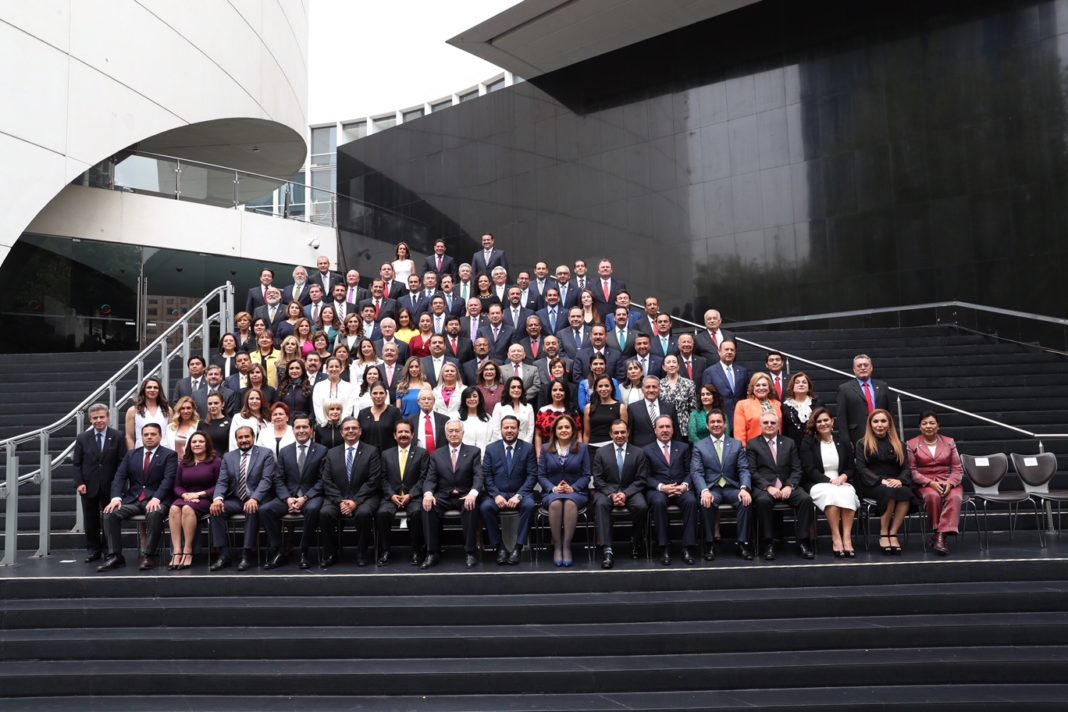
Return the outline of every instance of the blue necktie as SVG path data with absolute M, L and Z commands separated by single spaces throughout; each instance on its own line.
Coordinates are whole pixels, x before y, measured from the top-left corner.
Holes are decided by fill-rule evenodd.
M 346 467 L 348 478 L 351 484 L 352 478 L 352 472 L 355 453 L 355 447 L 349 447 L 347 453 L 346 463 Z
M 506 467 L 508 472 L 511 472 L 513 465 L 513 446 L 509 445 L 506 450 Z
M 617 447 L 616 456 L 618 469 L 621 476 L 624 467 L 625 453 L 623 447 Z
M 103 433 L 97 433 L 96 437 L 97 441 L 98 451 L 102 453 L 104 442 Z

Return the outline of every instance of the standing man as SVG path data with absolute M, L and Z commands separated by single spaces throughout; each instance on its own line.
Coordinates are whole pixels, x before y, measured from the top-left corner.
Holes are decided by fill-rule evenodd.
M 307 306 L 310 302 L 308 275 L 306 268 L 299 265 L 292 271 L 293 283 L 284 287 L 282 293 L 282 299 L 285 304 L 295 301 L 299 302 L 302 306 Z
M 767 353 L 765 365 L 767 371 L 772 380 L 772 388 L 770 396 L 782 402 L 785 394 L 787 383 L 787 379 L 784 369 L 785 362 L 782 354 L 776 351 L 772 351 Z
M 245 516 L 245 523 L 242 554 L 238 566 L 238 571 L 245 571 L 253 566 L 257 538 L 259 530 L 259 515 L 260 505 L 268 501 L 274 488 L 276 465 L 274 456 L 270 449 L 255 445 L 255 434 L 250 426 L 240 426 L 234 434 L 238 448 L 222 455 L 222 466 L 210 509 L 210 521 L 212 541 L 221 552 L 210 567 L 210 571 L 218 571 L 232 564 L 227 530 L 229 517 L 240 513 Z M 271 541 L 272 559 L 276 558 L 281 544 L 280 539 Z
M 513 286 L 508 289 L 504 315 L 506 323 L 513 328 L 514 338 L 517 342 L 525 332 L 528 317 L 534 316 L 534 311 L 523 306 L 521 302 L 523 291 L 519 286 Z
M 369 290 L 360 286 L 360 273 L 354 269 L 348 271 L 345 276 L 346 296 L 346 302 L 357 305 L 366 299 L 370 298 L 371 295 Z
M 85 564 L 101 559 L 106 543 L 101 526 L 101 513 L 110 500 L 112 485 L 116 472 L 127 452 L 126 442 L 122 434 L 109 426 L 109 412 L 106 405 L 97 403 L 90 406 L 88 410 L 91 428 L 77 436 L 73 453 L 73 462 L 75 473 L 76 490 L 80 497 L 83 512 L 87 554 Z
M 677 336 L 678 357 L 680 362 L 680 375 L 691 380 L 698 385 L 708 364 L 704 358 L 695 354 L 695 336 L 686 332 Z
M 854 450 L 857 442 L 864 436 L 868 414 L 877 409 L 890 409 L 889 387 L 885 382 L 872 379 L 873 363 L 867 354 L 857 354 L 853 360 L 853 371 L 855 378 L 840 385 L 837 394 L 837 424 L 841 437 L 847 440 Z
M 592 473 L 595 490 L 593 504 L 598 535 L 598 543 L 602 548 L 602 568 L 611 569 L 614 564 L 611 511 L 629 511 L 632 525 L 631 534 L 631 555 L 635 560 L 640 556 L 641 542 L 645 529 L 648 506 L 644 493 L 649 476 L 648 458 L 643 450 L 629 445 L 629 429 L 626 421 L 617 418 L 610 426 L 612 445 L 598 448 L 592 463 Z
M 321 254 L 316 260 L 317 268 L 317 272 L 313 279 L 311 280 L 313 284 L 318 284 L 321 288 L 324 295 L 332 294 L 334 285 L 343 282 L 340 273 L 330 270 L 330 258 Z
M 555 335 L 557 331 L 565 327 L 567 322 L 566 311 L 560 302 L 559 288 L 555 287 L 548 287 L 544 296 L 545 306 L 536 312 L 536 315 L 542 323 L 544 334 L 549 335 Z
M 482 463 L 487 497 L 480 503 L 480 513 L 485 526 L 490 547 L 497 549 L 496 564 L 501 565 L 516 565 L 520 563 L 522 550 L 526 544 L 536 508 L 533 491 L 537 478 L 537 463 L 532 443 L 519 439 L 520 423 L 514 415 L 506 415 L 500 420 L 501 439 L 490 443 L 486 448 L 484 459 Z M 498 513 L 510 511 L 519 513 L 518 531 L 515 548 L 509 553 L 503 542 Z
M 733 341 L 734 337 L 732 333 L 721 328 L 722 318 L 718 310 L 710 309 L 704 313 L 704 323 L 706 328 L 698 333 L 696 337 L 695 348 L 696 352 L 707 360 L 709 364 L 713 364 L 719 359 L 719 349 L 723 342 L 729 340 Z
M 614 320 L 607 337 L 607 343 L 609 347 L 620 353 L 621 359 L 624 363 L 635 355 L 635 339 L 637 332 L 630 328 L 630 312 L 625 306 L 616 306 L 613 312 Z
M 607 367 L 606 374 L 610 376 L 617 374 L 622 367 L 619 352 L 607 348 L 607 336 L 605 326 L 601 324 L 594 324 L 589 330 L 590 345 L 578 351 L 574 359 L 571 375 L 574 382 L 578 383 L 589 376 L 590 370 L 590 363 L 595 356 L 601 356 L 605 358 Z
M 522 346 L 518 344 L 514 344 L 509 347 L 507 354 L 507 362 L 501 365 L 501 381 L 505 382 L 512 377 L 520 378 L 523 383 L 525 399 L 527 403 L 534 403 L 541 389 L 542 384 L 540 380 L 537 367 L 526 363 L 527 354 Z
M 286 320 L 285 309 L 281 304 L 281 292 L 277 287 L 269 286 L 265 292 L 265 304 L 257 307 L 252 313 L 254 321 L 261 318 L 266 321 L 272 333 L 276 332 L 279 324 Z
M 493 269 L 499 266 L 508 271 L 507 259 L 504 251 L 495 248 L 495 237 L 490 233 L 486 233 L 481 237 L 482 250 L 474 253 L 471 260 L 471 265 L 474 279 L 483 274 L 491 275 Z
M 201 356 L 193 355 L 187 360 L 188 377 L 182 378 L 176 382 L 171 395 L 171 403 L 175 405 L 181 397 L 189 396 L 196 402 L 199 395 L 199 399 L 206 402 L 207 384 L 205 374 L 205 361 Z M 203 419 L 207 410 L 200 414 Z
M 704 557 L 706 561 L 714 561 L 716 553 L 715 535 L 719 504 L 726 502 L 735 508 L 737 525 L 736 545 L 739 557 L 751 561 L 753 556 L 750 544 L 750 518 L 752 499 L 752 485 L 748 459 L 741 442 L 726 435 L 726 417 L 720 409 L 713 409 L 708 416 L 709 437 L 698 442 L 693 448 L 691 460 L 691 479 L 700 502 L 700 515 L 706 546 Z
M 349 315 L 357 313 L 357 304 L 348 301 L 348 290 L 345 284 L 339 284 L 334 287 L 332 296 L 333 300 L 332 304 L 338 323 L 343 324 L 345 320 Z
M 580 291 L 588 286 L 588 269 L 585 260 L 581 259 L 576 259 L 574 263 L 574 276 L 575 280 L 573 285 L 576 289 L 576 292 Z M 557 276 L 559 281 L 559 269 Z M 577 304 L 577 296 L 576 301 Z
M 643 399 L 628 405 L 628 421 L 631 432 L 631 443 L 637 447 L 644 447 L 654 442 L 658 436 L 655 427 L 656 420 L 663 416 L 668 418 L 672 424 L 672 432 L 677 433 L 677 416 L 674 406 L 669 402 L 660 399 L 660 378 L 651 375 L 645 377 L 642 383 Z
M 398 308 L 398 304 L 396 300 L 385 296 L 384 291 L 384 283 L 381 279 L 372 281 L 371 292 L 371 297 L 361 302 L 359 306 L 361 310 L 366 306 L 370 306 L 374 308 L 374 321 L 377 322 L 386 317 L 396 318 Z M 365 329 L 365 337 L 368 333 Z
M 375 513 L 378 509 L 380 496 L 381 460 L 378 448 L 360 442 L 362 428 L 357 418 L 350 416 L 343 419 L 341 426 L 343 443 L 328 452 L 322 468 L 323 490 L 325 497 L 320 516 L 323 555 L 319 567 L 324 569 L 333 565 L 337 557 L 337 546 L 343 531 L 343 518 L 353 518 L 357 537 L 357 566 L 364 567 L 369 565 L 368 550 Z
M 613 267 L 610 260 L 603 258 L 598 264 L 598 280 L 591 287 L 595 304 L 603 320 L 609 316 L 614 308 L 619 291 L 625 289 L 625 284 L 613 276 Z
M 433 249 L 433 254 L 425 258 L 424 267 L 423 272 L 432 272 L 440 278 L 444 275 L 456 275 L 456 267 L 454 259 L 446 254 L 447 247 L 444 240 L 439 239 L 434 242 Z
M 665 359 L 669 355 L 678 355 L 677 337 L 672 335 L 672 322 L 671 318 L 668 314 L 660 313 L 655 320 L 656 332 L 651 338 L 651 353 Z
M 706 368 L 701 380 L 701 384 L 712 383 L 724 398 L 724 411 L 733 415 L 737 402 L 746 398 L 749 376 L 747 368 L 735 365 L 736 351 L 734 341 L 724 340 L 720 346 L 718 362 L 714 363 Z
M 245 311 L 253 314 L 257 308 L 265 305 L 267 301 L 266 290 L 272 286 L 274 275 L 273 270 L 266 268 L 262 268 L 260 274 L 259 279 L 260 285 L 249 289 L 246 300 Z
M 222 368 L 217 365 L 212 365 L 207 368 L 205 375 L 206 387 L 192 391 L 192 397 L 202 420 L 207 417 L 207 398 L 216 392 L 222 397 L 224 405 L 224 412 L 228 417 L 238 410 L 237 393 L 224 385 Z
M 649 463 L 648 490 L 647 497 L 661 552 L 660 561 L 662 565 L 670 565 L 668 505 L 675 504 L 680 508 L 682 517 L 682 544 L 681 557 L 684 563 L 691 565 L 695 563 L 692 551 L 696 546 L 697 502 L 690 485 L 690 454 L 688 445 L 673 439 L 675 431 L 673 417 L 662 414 L 655 418 L 655 440 L 644 448 Z
M 103 526 L 107 540 L 108 555 L 97 571 L 106 572 L 125 566 L 125 560 L 122 554 L 121 527 L 123 521 L 137 515 L 144 515 L 146 527 L 145 548 L 141 551 L 139 569 L 143 571 L 155 568 L 155 557 L 165 518 L 173 497 L 173 487 L 177 471 L 177 457 L 174 451 L 161 446 L 162 430 L 159 424 L 149 422 L 142 427 L 142 447 L 127 452 L 118 467 L 111 485 L 111 500 L 105 508 Z
M 512 327 L 505 323 L 501 304 L 493 303 L 488 308 L 488 314 L 489 322 L 481 327 L 477 337 L 485 338 L 489 341 L 492 359 L 500 363 L 507 359 L 508 347 L 512 344 L 514 333 Z
M 423 505 L 424 527 L 427 555 L 420 568 L 425 570 L 435 567 L 440 560 L 440 534 L 441 520 L 445 512 L 452 510 L 460 510 L 465 542 L 465 567 L 474 568 L 478 562 L 476 553 L 479 524 L 476 508 L 479 494 L 483 486 L 483 478 L 480 449 L 462 442 L 464 426 L 463 421 L 451 420 L 445 426 L 446 443 L 432 453 L 424 484 Z
M 393 520 L 398 512 L 405 512 L 412 547 L 411 564 L 416 567 L 423 562 L 425 541 L 422 512 L 422 489 L 429 462 L 429 456 L 426 450 L 413 443 L 414 428 L 410 421 L 398 421 L 393 429 L 396 447 L 385 450 L 381 455 L 382 475 L 380 486 L 381 502 L 375 514 L 375 523 L 379 548 L 377 564 L 381 566 L 388 565 L 391 555 L 390 543 Z
M 753 496 L 757 516 L 760 524 L 761 542 L 764 560 L 775 560 L 773 508 L 776 503 L 786 503 L 795 509 L 795 530 L 801 556 L 806 559 L 815 558 L 811 540 L 812 502 L 808 494 L 800 485 L 802 474 L 799 453 L 792 439 L 779 436 L 779 418 L 773 410 L 760 415 L 762 435 L 749 441 L 747 451 L 754 489 Z
M 329 294 L 329 292 L 324 292 L 321 283 L 314 282 L 308 287 L 309 301 L 308 305 L 304 307 L 305 316 L 312 322 L 313 327 L 318 320 L 323 306 L 325 306 L 324 298 L 324 294 Z
M 477 295 L 478 291 L 474 282 L 472 281 L 474 277 L 471 264 L 465 262 L 459 265 L 457 272 L 457 280 L 454 289 L 455 294 L 461 301 L 461 303 L 466 304 L 468 300 Z

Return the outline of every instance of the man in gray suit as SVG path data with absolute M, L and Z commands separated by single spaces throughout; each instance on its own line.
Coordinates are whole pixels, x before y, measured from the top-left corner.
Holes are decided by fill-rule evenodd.
M 221 551 L 210 567 L 210 571 L 217 571 L 230 566 L 231 560 L 227 531 L 229 517 L 242 512 L 246 518 L 242 553 L 238 566 L 239 571 L 249 570 L 254 564 L 253 554 L 259 529 L 259 506 L 273 496 L 276 462 L 270 449 L 255 445 L 255 434 L 250 426 L 242 426 L 234 433 L 238 448 L 223 455 L 220 474 L 210 509 L 210 520 L 212 541 Z M 281 547 L 281 542 L 272 542 L 273 548 Z
M 501 366 L 502 377 L 504 381 L 517 376 L 523 380 L 524 391 L 527 403 L 534 403 L 540 391 L 541 383 L 537 367 L 525 363 L 526 355 L 525 349 L 520 344 L 512 344 L 507 351 L 508 361 Z
M 195 355 L 188 358 L 187 365 L 190 376 L 177 380 L 171 395 L 171 401 L 172 407 L 182 397 L 188 396 L 192 397 L 197 393 L 202 393 L 206 401 L 205 360 L 200 356 Z M 201 413 L 202 419 L 207 410 Z

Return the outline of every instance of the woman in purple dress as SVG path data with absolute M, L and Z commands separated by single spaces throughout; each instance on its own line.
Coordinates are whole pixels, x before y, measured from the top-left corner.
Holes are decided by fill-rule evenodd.
M 221 468 L 222 460 L 216 454 L 211 438 L 202 431 L 196 431 L 189 439 L 177 471 L 174 488 L 175 500 L 169 509 L 169 526 L 171 534 L 173 555 L 168 570 L 188 569 L 192 564 L 193 546 L 199 519 L 207 515 Z

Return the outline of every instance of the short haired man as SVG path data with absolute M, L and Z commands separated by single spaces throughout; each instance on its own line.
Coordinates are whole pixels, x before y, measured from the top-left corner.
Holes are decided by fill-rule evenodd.
M 634 559 L 640 557 L 641 540 L 645 527 L 648 508 L 645 492 L 649 475 L 649 462 L 645 451 L 629 444 L 629 429 L 626 421 L 617 418 L 610 426 L 611 444 L 599 447 L 592 461 L 592 473 L 595 491 L 593 502 L 598 535 L 598 543 L 602 548 L 602 568 L 609 569 L 614 566 L 611 511 L 627 511 L 631 520 L 631 554 Z
M 391 555 L 391 537 L 393 521 L 398 512 L 404 512 L 412 545 L 411 565 L 419 566 L 425 556 L 425 539 L 423 531 L 422 502 L 422 488 L 429 462 L 429 455 L 426 450 L 415 443 L 413 423 L 406 420 L 397 422 L 394 427 L 394 438 L 396 446 L 381 452 L 382 477 L 380 484 L 381 502 L 375 514 L 375 524 L 379 549 L 377 563 L 381 566 L 389 565 Z
M 752 485 L 748 458 L 742 443 L 726 434 L 726 417 L 722 410 L 714 409 L 708 415 L 709 437 L 698 442 L 693 448 L 691 458 L 691 479 L 700 504 L 700 515 L 706 547 L 705 558 L 709 562 L 715 558 L 715 534 L 720 505 L 725 502 L 735 508 L 737 525 L 736 541 L 739 557 L 750 561 L 753 556 L 749 542 L 752 495 Z
M 747 451 L 753 486 L 753 497 L 760 528 L 761 544 L 764 560 L 775 560 L 773 508 L 776 503 L 788 504 L 795 510 L 795 529 L 800 555 L 807 560 L 815 557 L 811 539 L 812 503 L 808 493 L 801 487 L 802 471 L 798 449 L 790 438 L 779 436 L 779 419 L 775 412 L 770 411 L 760 415 L 761 435 L 748 442 Z
M 487 497 L 480 503 L 480 513 L 485 526 L 490 547 L 497 549 L 496 564 L 501 565 L 516 565 L 520 563 L 522 550 L 526 544 L 536 508 L 533 492 L 538 470 L 534 449 L 531 443 L 519 439 L 520 423 L 514 415 L 504 415 L 500 422 L 501 439 L 490 443 L 486 448 L 482 463 Z M 514 548 L 510 552 L 504 545 L 499 518 L 500 512 L 519 512 L 518 531 Z
M 839 433 L 855 449 L 857 441 L 864 435 L 868 415 L 875 409 L 890 409 L 889 388 L 886 382 L 872 379 L 874 368 L 872 359 L 866 354 L 858 354 L 853 358 L 852 367 L 854 378 L 840 385 L 838 389 L 836 417 Z
M 374 517 L 380 502 L 379 484 L 381 473 L 381 460 L 379 450 L 371 445 L 360 442 L 362 430 L 358 418 L 350 416 L 343 419 L 341 425 L 343 443 L 328 452 L 322 468 L 324 500 L 320 515 L 322 535 L 322 556 L 320 568 L 328 568 L 336 562 L 338 554 L 337 547 L 344 519 L 353 519 L 357 537 L 357 565 L 363 567 L 369 565 L 368 551 Z
M 108 504 L 115 475 L 127 452 L 126 440 L 119 431 L 109 426 L 109 411 L 107 405 L 96 403 L 89 407 L 88 412 L 91 427 L 78 435 L 75 441 L 73 455 L 74 477 L 76 490 L 80 497 L 83 512 L 87 557 L 84 562 L 89 563 L 101 560 L 106 544 L 101 525 L 102 511 Z
M 232 564 L 227 531 L 229 518 L 236 514 L 244 514 L 245 520 L 242 554 L 238 564 L 238 571 L 246 571 L 254 565 L 254 553 L 259 531 L 259 507 L 273 498 L 276 463 L 274 455 L 270 449 L 255 444 L 256 436 L 251 426 L 239 426 L 235 433 L 237 448 L 222 455 L 222 465 L 210 509 L 210 522 L 213 545 L 219 549 L 219 555 L 210 567 L 210 571 L 218 571 Z M 276 557 L 282 542 L 276 540 L 271 542 L 271 558 Z
M 425 570 L 435 567 L 440 561 L 440 527 L 445 511 L 460 510 L 465 544 L 465 566 L 470 569 L 477 566 L 477 540 L 479 525 L 477 510 L 478 497 L 483 487 L 483 475 L 480 449 L 475 446 L 467 445 L 462 442 L 464 427 L 463 421 L 450 420 L 445 426 L 446 441 L 431 454 L 423 489 L 424 531 L 427 551 L 427 555 L 420 568 Z
M 681 557 L 684 563 L 691 565 L 696 563 L 692 551 L 696 546 L 697 502 L 690 483 L 690 454 L 688 445 L 674 439 L 676 430 L 674 417 L 661 413 L 654 420 L 655 440 L 644 448 L 649 464 L 649 472 L 647 498 L 660 549 L 660 562 L 664 565 L 670 565 L 668 505 L 675 504 L 680 508 L 682 517 L 682 544 Z

